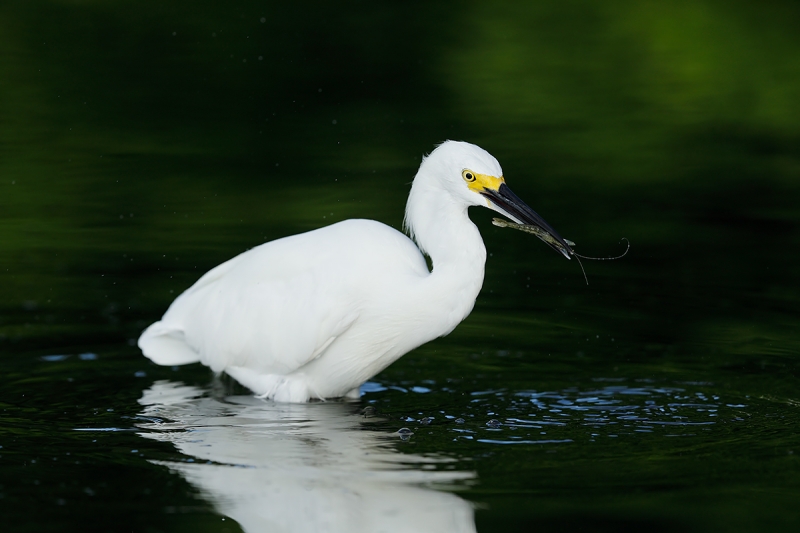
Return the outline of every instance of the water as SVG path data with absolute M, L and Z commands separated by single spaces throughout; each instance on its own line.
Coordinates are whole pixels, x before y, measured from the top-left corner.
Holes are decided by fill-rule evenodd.
M 0 514 L 8 531 L 272 531 L 276 530 L 545 531 L 795 531 L 800 525 L 800 380 L 797 259 L 800 242 L 798 126 L 797 7 L 788 1 L 756 6 L 711 2 L 658 5 L 620 2 L 459 5 L 300 5 L 183 3 L 136 5 L 52 2 L 43 7 L 9 2 L 0 11 L 0 172 L 0 498 Z M 471 210 L 489 251 L 483 291 L 471 316 L 451 334 L 410 353 L 364 386 L 361 401 L 284 406 L 258 400 L 199 366 L 164 368 L 151 365 L 134 345 L 139 333 L 207 269 L 261 242 L 353 217 L 376 218 L 399 229 L 409 183 L 423 153 L 445 138 L 471 140 L 497 156 L 513 189 L 586 256 L 617 256 L 631 242 L 629 255 L 613 262 L 585 262 L 588 287 L 579 269 L 530 235 L 493 227 L 489 210 Z

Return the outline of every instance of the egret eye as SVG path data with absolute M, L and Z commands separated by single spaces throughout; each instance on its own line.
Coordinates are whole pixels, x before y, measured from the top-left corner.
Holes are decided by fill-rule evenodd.
M 472 182 L 476 180 L 474 173 L 471 171 L 466 169 L 462 171 L 462 176 L 464 180 L 468 182 Z

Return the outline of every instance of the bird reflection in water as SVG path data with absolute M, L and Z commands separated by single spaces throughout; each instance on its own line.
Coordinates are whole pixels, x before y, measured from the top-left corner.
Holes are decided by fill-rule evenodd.
M 196 462 L 154 461 L 180 474 L 214 505 L 217 512 L 236 520 L 247 533 L 266 532 L 475 532 L 472 505 L 455 494 L 433 488 L 451 486 L 474 478 L 474 473 L 436 468 L 450 459 L 400 453 L 395 449 L 398 435 L 366 428 L 364 416 L 354 404 L 337 402 L 301 404 L 282 404 L 247 396 L 232 396 L 221 399 L 209 397 L 204 389 L 161 380 L 145 390 L 139 402 L 144 406 L 140 416 L 151 421 L 138 424 L 142 437 L 173 443 L 178 451 Z

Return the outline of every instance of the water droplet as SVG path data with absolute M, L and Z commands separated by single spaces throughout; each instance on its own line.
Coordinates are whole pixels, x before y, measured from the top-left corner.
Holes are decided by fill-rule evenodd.
M 406 428 L 402 428 L 397 431 L 397 433 L 401 440 L 405 441 L 409 440 L 413 433 L 410 429 Z

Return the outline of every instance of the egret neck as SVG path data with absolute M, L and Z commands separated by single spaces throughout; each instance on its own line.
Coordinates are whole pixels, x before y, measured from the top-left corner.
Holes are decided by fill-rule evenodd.
M 432 271 L 426 282 L 424 296 L 436 301 L 438 305 L 448 309 L 447 334 L 470 313 L 483 283 L 486 257 L 486 250 L 478 229 L 467 215 L 469 205 L 442 188 L 430 185 L 425 178 L 423 165 L 412 186 L 407 206 L 405 225 L 422 252 L 430 257 L 432 264 Z

